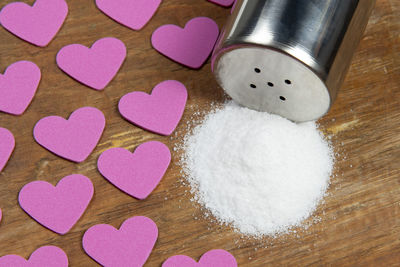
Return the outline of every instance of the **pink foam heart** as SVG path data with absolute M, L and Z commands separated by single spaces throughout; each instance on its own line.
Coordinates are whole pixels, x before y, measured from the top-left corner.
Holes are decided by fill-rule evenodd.
M 224 250 L 219 249 L 209 251 L 203 255 L 200 259 L 198 263 L 191 258 L 187 256 L 183 255 L 179 255 L 171 257 L 163 263 L 162 267 L 237 267 L 237 263 L 235 258 L 228 252 Z
M 233 3 L 232 7 L 230 11 L 231 15 L 236 7 L 237 1 L 237 0 L 234 0 Z
M 83 248 L 88 255 L 103 266 L 114 267 L 130 266 L 135 267 L 143 266 L 150 254 L 158 237 L 158 230 L 156 224 L 149 218 L 141 216 L 137 216 L 126 220 L 121 226 L 119 230 L 110 225 L 104 224 L 95 225 L 87 230 L 83 237 Z
M 101 111 L 92 107 L 85 107 L 78 109 L 71 114 L 68 120 L 57 116 L 51 116 L 43 118 L 37 122 L 34 128 L 34 139 L 42 146 L 57 155 L 66 159 L 76 162 L 82 162 L 87 158 L 96 146 L 101 136 L 105 126 L 105 117 Z
M 36 181 L 29 183 L 22 188 L 19 194 L 19 202 L 22 209 L 38 222 L 47 228 L 59 234 L 65 234 L 71 229 L 83 214 L 92 198 L 94 191 L 93 185 L 89 178 L 82 175 L 77 174 L 64 177 L 56 186 L 44 181 Z
M 110 37 L 97 40 L 90 48 L 79 44 L 73 44 L 63 47 L 58 53 L 56 59 L 58 66 L 67 74 L 78 81 L 96 90 L 102 90 L 110 83 L 119 70 L 126 57 L 126 48 L 123 42 L 118 39 Z
M 8 4 L 1 10 L 0 17 L 0 23 L 9 31 L 20 38 L 37 46 L 44 47 L 48 45 L 60 29 L 64 22 L 68 13 L 68 7 L 65 0 L 37 0 L 32 7 L 22 2 L 16 2 Z
M 211 53 L 219 34 L 219 29 L 217 24 L 212 19 L 205 17 L 198 17 L 192 19 L 186 24 L 184 29 L 181 28 L 175 25 L 164 25 L 155 30 L 151 38 L 152 45 L 158 52 L 175 61 L 188 67 L 196 69 L 201 67 L 205 62 Z
M 0 208 L 0 223 L 2 219 L 2 210 Z
M 155 141 L 151 141 L 139 145 L 133 153 L 123 148 L 112 148 L 102 153 L 98 160 L 98 169 L 102 175 L 119 189 L 132 196 L 139 199 L 144 199 L 153 191 L 164 175 L 171 161 L 171 156 L 169 148 L 161 142 Z
M 8 67 L 3 75 L 0 74 L 0 111 L 16 115 L 21 115 L 27 108 L 35 94 L 41 78 L 41 73 L 39 67 L 34 63 L 27 61 L 20 61 L 14 63 Z
M 7 255 L 0 258 L 0 267 L 68 267 L 68 258 L 63 250 L 55 246 L 43 246 L 38 249 L 31 254 L 29 261 L 20 256 L 16 255 Z
M 0 172 L 2 171 L 9 159 L 14 149 L 15 145 L 15 140 L 13 135 L 8 129 L 0 127 Z
M 134 30 L 139 30 L 145 26 L 155 13 L 159 6 L 162 0 L 134 0 L 136 1 L 128 0 L 96 0 L 96 4 L 98 8 L 108 16 L 119 23 Z
M 231 6 L 233 4 L 235 0 L 207 0 L 210 2 L 226 7 Z
M 147 130 L 164 135 L 170 135 L 174 130 L 178 124 L 183 114 L 185 108 L 187 97 L 187 91 L 184 85 L 177 81 L 169 80 L 160 83 L 153 89 L 151 95 L 143 92 L 132 92 L 125 95 L 119 100 L 119 111 L 124 118 L 134 124 Z

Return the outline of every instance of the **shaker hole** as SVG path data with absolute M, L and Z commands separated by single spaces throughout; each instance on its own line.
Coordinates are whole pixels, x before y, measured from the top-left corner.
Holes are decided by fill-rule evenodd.
M 260 73 L 262 71 L 258 68 L 256 68 L 253 70 L 257 73 Z
M 281 99 L 279 100 L 285 101 L 286 99 L 286 98 L 282 96 L 278 97 Z
M 266 83 L 269 85 L 267 86 L 273 87 L 275 85 L 271 82 Z
M 256 85 L 252 84 L 250 84 L 251 89 L 252 88 L 256 88 Z
M 291 84 L 291 81 L 287 79 L 285 81 L 286 84 Z

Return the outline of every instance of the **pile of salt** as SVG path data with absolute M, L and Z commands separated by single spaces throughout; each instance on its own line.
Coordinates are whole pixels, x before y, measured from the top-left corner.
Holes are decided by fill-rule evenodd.
M 301 225 L 302 221 L 311 215 L 326 192 L 333 166 L 334 160 L 332 150 L 319 131 L 315 122 L 297 124 L 276 115 L 250 110 L 229 102 L 221 108 L 209 113 L 202 123 L 194 128 L 192 133 L 185 138 L 183 147 L 185 151 L 181 161 L 185 175 L 191 186 L 196 200 L 214 215 L 219 222 L 230 224 L 242 233 L 253 236 L 273 235 L 279 233 L 285 232 L 292 227 Z

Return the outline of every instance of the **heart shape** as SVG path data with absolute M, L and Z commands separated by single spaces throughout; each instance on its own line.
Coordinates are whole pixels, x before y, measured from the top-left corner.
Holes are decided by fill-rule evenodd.
M 98 168 L 101 174 L 109 181 L 119 189 L 132 196 L 139 199 L 144 199 L 153 191 L 164 175 L 171 161 L 171 156 L 169 148 L 161 142 L 155 141 L 151 141 L 139 145 L 133 153 L 123 148 L 112 148 L 102 153 L 98 160 Z
M 64 22 L 68 13 L 68 7 L 65 0 L 37 0 L 32 7 L 22 2 L 16 2 L 8 4 L 1 10 L 0 17 L 0 23 L 10 32 L 22 39 L 37 46 L 44 47 L 48 45 L 60 29 Z
M 216 4 L 222 6 L 227 7 L 231 6 L 234 2 L 236 0 L 208 0 L 208 1 Z
M 139 30 L 145 26 L 155 13 L 159 6 L 162 0 L 134 0 L 136 1 L 128 0 L 96 0 L 96 4 L 99 9 L 108 16 L 119 23 L 125 26 L 134 30 Z
M 237 267 L 237 263 L 235 258 L 228 252 L 224 250 L 220 249 L 214 249 L 216 250 L 211 250 L 204 254 L 200 259 L 198 263 L 190 257 L 183 255 L 179 255 L 173 256 L 169 258 L 163 263 L 162 267 L 220 267 Z
M 177 81 L 169 80 L 160 83 L 153 89 L 151 95 L 143 92 L 132 92 L 125 95 L 120 99 L 118 107 L 121 114 L 125 119 L 138 126 L 150 131 L 163 135 L 170 135 L 174 130 L 178 124 L 183 114 L 185 108 L 187 97 L 187 91 L 184 85 Z
M 200 68 L 205 62 L 211 53 L 218 37 L 219 33 L 219 28 L 215 21 L 206 17 L 198 17 L 190 20 L 183 29 L 175 25 L 164 25 L 155 30 L 151 38 L 152 45 L 158 52 L 175 61 L 188 67 L 196 69 Z
M 67 256 L 63 250 L 55 246 L 43 246 L 38 249 L 31 254 L 29 261 L 20 256 L 16 255 L 7 255 L 0 258 L 0 267 L 12 267 L 10 266 L 19 267 L 68 267 L 68 260 Z
M 2 219 L 2 210 L 0 208 L 0 223 Z
M 43 118 L 37 122 L 34 128 L 34 138 L 43 147 L 57 155 L 66 159 L 76 162 L 82 162 L 87 158 L 96 146 L 103 132 L 105 125 L 105 117 L 101 111 L 92 107 L 85 107 L 78 109 L 71 114 L 68 120 L 58 116 L 51 116 Z
M 73 44 L 63 47 L 57 54 L 56 59 L 58 66 L 67 74 L 76 80 L 96 90 L 102 90 L 110 83 L 119 70 L 126 57 L 126 48 L 123 42 L 116 38 L 108 37 L 97 40 L 90 48 L 79 44 Z
M 56 186 L 44 181 L 36 181 L 26 184 L 21 190 L 19 194 L 19 202 L 22 209 L 35 220 L 47 228 L 62 235 L 66 233 L 72 228 L 82 215 L 91 201 L 94 191 L 93 185 L 89 178 L 82 175 L 77 174 L 64 177 Z
M 0 111 L 15 115 L 20 115 L 24 112 L 31 102 L 35 94 L 41 78 L 41 71 L 37 65 L 28 61 L 20 61 L 12 64 L 8 67 L 3 75 L 0 74 Z
M 143 266 L 150 254 L 158 237 L 158 229 L 156 224 L 149 218 L 142 216 L 137 216 L 128 219 L 122 224 L 119 230 L 110 225 L 104 224 L 95 225 L 87 230 L 84 235 L 82 241 L 85 252 L 92 258 L 100 264 L 108 267 L 113 266 L 118 267 L 129 266 L 136 267 Z
M 237 1 L 237 0 L 234 0 L 233 3 L 232 7 L 230 11 L 231 15 L 236 7 Z
M 2 171 L 9 159 L 14 149 L 15 145 L 15 140 L 13 135 L 8 129 L 0 127 L 0 172 Z

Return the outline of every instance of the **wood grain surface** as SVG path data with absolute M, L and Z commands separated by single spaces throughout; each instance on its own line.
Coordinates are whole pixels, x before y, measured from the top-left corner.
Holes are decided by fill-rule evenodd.
M 221 27 L 229 13 L 229 9 L 217 6 L 204 0 L 165 0 L 149 24 L 140 31 L 133 31 L 109 19 L 96 8 L 94 0 L 86 1 L 68 0 L 69 14 L 62 29 L 47 48 L 38 48 L 21 40 L 0 27 L 0 73 L 13 62 L 20 60 L 32 60 L 42 69 L 42 78 L 38 91 L 32 103 L 22 116 L 0 115 L 0 126 L 10 129 L 16 137 L 16 148 L 8 164 L 0 175 L 0 207 L 3 211 L 3 219 L 0 224 L 0 256 L 15 253 L 27 258 L 37 248 L 44 245 L 57 245 L 67 252 L 71 266 L 97 266 L 95 262 L 84 253 L 81 242 L 84 231 L 95 224 L 106 223 L 118 227 L 126 219 L 136 215 L 144 215 L 153 219 L 159 227 L 159 238 L 145 266 L 159 266 L 169 257 L 176 254 L 185 254 L 197 259 L 206 251 L 216 248 L 226 249 L 235 256 L 240 266 L 304 266 L 308 265 L 357 266 L 400 266 L 400 25 L 400 0 L 378 0 L 345 82 L 331 111 L 320 120 L 321 128 L 327 135 L 332 135 L 332 143 L 339 154 L 334 176 L 324 202 L 309 221 L 310 227 L 306 230 L 298 229 L 298 233 L 260 240 L 251 240 L 243 238 L 228 227 L 218 225 L 202 217 L 203 212 L 190 199 L 189 188 L 181 183 L 179 153 L 173 153 L 173 162 L 160 184 L 146 200 L 139 201 L 123 193 L 103 179 L 96 167 L 97 158 L 104 151 L 113 147 L 122 147 L 132 150 L 144 141 L 158 140 L 167 144 L 171 149 L 183 139 L 194 111 L 209 111 L 211 102 L 220 103 L 226 98 L 212 77 L 209 63 L 199 70 L 191 70 L 172 62 L 155 51 L 150 45 L 150 36 L 155 29 L 164 24 L 176 24 L 182 26 L 190 19 L 197 16 L 207 16 L 215 19 Z M 46 229 L 30 218 L 18 205 L 17 196 L 22 186 L 36 180 L 45 180 L 55 185 L 62 177 L 75 173 L 86 175 L 94 182 L 95 195 L 86 212 L 68 234 L 61 236 Z M 53 115 L 68 117 L 71 112 L 82 106 L 93 106 L 103 111 L 107 120 L 106 129 L 97 147 L 88 159 L 79 165 L 60 158 L 47 151 L 35 142 L 32 135 L 34 124 L 43 117 Z M 189 92 L 188 103 L 181 123 L 172 137 L 164 137 L 147 132 L 125 121 L 117 112 L 117 104 L 121 96 L 135 90 L 149 92 L 158 83 L 167 79 L 175 79 L 185 83 Z M 89 47 L 95 40 L 108 36 L 119 38 L 127 45 L 128 55 L 119 73 L 104 91 L 99 92 L 84 86 L 67 76 L 56 66 L 55 57 L 60 48 L 71 43 L 80 43 Z M 0 8 L 13 1 L 1 0 Z M 29 5 L 34 0 L 24 0 Z

